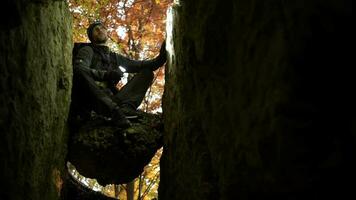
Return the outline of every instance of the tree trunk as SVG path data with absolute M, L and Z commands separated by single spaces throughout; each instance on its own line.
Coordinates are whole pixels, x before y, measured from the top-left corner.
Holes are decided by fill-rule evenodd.
M 120 190 L 120 185 L 114 185 L 115 195 L 116 198 L 119 198 Z
M 128 183 L 126 188 L 127 200 L 134 200 L 134 195 L 135 181 L 132 181 Z

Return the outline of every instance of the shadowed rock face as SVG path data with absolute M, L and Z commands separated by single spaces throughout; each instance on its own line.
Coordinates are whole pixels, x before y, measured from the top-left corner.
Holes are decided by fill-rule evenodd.
M 164 149 L 161 166 L 160 199 L 259 199 L 268 198 L 279 199 L 342 198 L 350 187 L 346 183 L 351 182 L 355 148 L 355 135 L 354 100 L 349 96 L 354 90 L 353 74 L 350 68 L 352 43 L 352 0 L 281 1 L 275 0 L 258 1 L 212 0 L 207 3 L 203 0 L 189 1 L 181 0 L 174 28 L 174 44 L 175 56 L 167 68 L 164 107 L 165 128 Z M 42 199 L 51 200 L 58 199 L 65 160 L 67 139 L 66 123 L 70 101 L 72 69 L 71 64 L 72 40 L 70 14 L 65 2 L 48 0 L 6 0 L 1 9 L 0 44 L 0 179 L 6 182 L 0 189 L 0 199 Z M 130 141 L 123 135 L 114 136 L 117 130 L 112 130 L 107 136 L 97 135 L 84 148 L 97 145 L 97 141 L 121 137 L 122 141 Z M 134 155 L 154 143 L 141 141 L 134 130 L 130 136 L 139 149 L 123 154 Z M 96 153 L 87 155 L 77 152 L 83 163 Z M 113 182 L 105 174 L 102 182 Z M 128 144 L 116 143 L 121 147 Z M 86 169 L 89 175 L 92 169 Z
M 160 199 L 281 199 L 316 199 L 331 198 L 339 199 L 351 188 L 347 184 L 355 158 L 351 152 L 355 152 L 355 118 L 351 116 L 355 109 L 351 94 L 355 85 L 351 52 L 353 48 L 353 38 L 351 29 L 352 7 L 352 0 L 332 0 L 320 1 L 316 0 L 284 1 L 274 0 L 260 1 L 236 0 L 220 1 L 194 1 L 180 0 L 180 5 L 176 5 L 173 32 L 174 55 L 166 69 L 166 82 L 163 106 L 165 127 L 164 150 L 161 160 L 161 177 L 159 193 Z
M 11 1 L 7 0 L 1 5 L 0 42 L 0 163 L 0 179 L 5 181 L 0 190 L 0 198 L 5 200 L 42 199 L 51 200 L 58 199 L 60 190 L 66 154 L 67 136 L 66 123 L 70 101 L 72 71 L 71 62 L 72 37 L 71 28 L 71 16 L 64 1 L 25 1 L 17 0 Z
M 110 125 L 107 121 L 99 117 L 85 122 L 78 126 L 72 127 L 68 155 L 68 161 L 72 163 L 81 175 L 90 178 L 95 178 L 102 185 L 128 183 L 140 175 L 143 171 L 144 166 L 148 164 L 156 152 L 162 145 L 162 135 L 163 129 L 161 117 L 157 115 L 147 114 L 143 114 L 140 119 L 136 120 L 130 128 L 124 130 Z
M 19 1 L 6 0 L 2 2 L 2 5 L 0 9 L 0 15 L 1 19 L 5 19 L 7 20 L 2 20 L 1 27 L 0 25 L 0 30 L 8 30 L 17 27 L 21 25 L 21 21 L 20 10 L 18 6 Z

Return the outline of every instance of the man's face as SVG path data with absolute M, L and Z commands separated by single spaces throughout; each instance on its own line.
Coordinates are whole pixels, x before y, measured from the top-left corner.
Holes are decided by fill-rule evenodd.
M 93 28 L 92 36 L 94 43 L 99 44 L 105 43 L 108 40 L 107 31 L 105 27 L 101 25 L 98 25 Z

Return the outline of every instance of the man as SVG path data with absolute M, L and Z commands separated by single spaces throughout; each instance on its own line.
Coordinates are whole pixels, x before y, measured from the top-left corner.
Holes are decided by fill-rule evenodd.
M 127 118 L 135 117 L 136 109 L 141 103 L 147 90 L 152 83 L 153 77 L 153 71 L 159 68 L 165 63 L 166 59 L 165 42 L 162 44 L 159 55 L 155 59 L 144 61 L 138 61 L 132 60 L 121 55 L 110 51 L 106 44 L 108 37 L 106 29 L 101 22 L 93 22 L 87 29 L 87 35 L 92 44 L 81 47 L 73 59 L 73 81 L 72 102 L 71 113 L 79 113 L 95 111 L 97 113 L 110 118 L 115 125 L 126 128 L 130 126 L 130 122 Z M 124 73 L 120 70 L 119 66 L 125 69 L 129 73 L 137 73 L 123 88 L 119 90 L 115 87 L 122 77 Z

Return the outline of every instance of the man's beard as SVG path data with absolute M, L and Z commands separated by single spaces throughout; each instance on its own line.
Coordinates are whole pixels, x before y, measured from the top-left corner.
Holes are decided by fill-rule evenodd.
M 108 38 L 109 37 L 98 37 L 96 41 L 94 41 L 98 44 L 105 44 L 107 42 Z

